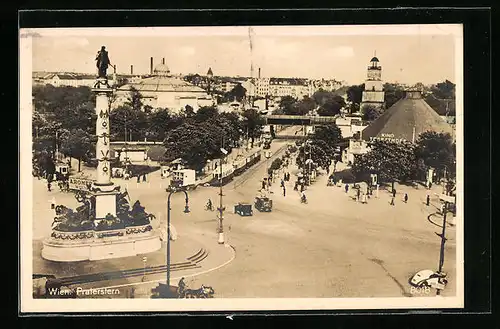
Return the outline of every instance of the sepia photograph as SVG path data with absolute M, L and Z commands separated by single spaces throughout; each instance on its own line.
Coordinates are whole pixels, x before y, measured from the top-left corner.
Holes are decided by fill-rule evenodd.
M 216 311 L 464 308 L 463 177 L 463 41 L 461 25 L 421 25 L 242 26 L 20 29 L 20 259 L 21 311 L 28 312 Z

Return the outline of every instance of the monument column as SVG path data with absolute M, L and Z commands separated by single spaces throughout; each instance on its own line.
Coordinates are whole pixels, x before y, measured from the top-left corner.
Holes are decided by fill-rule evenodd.
M 109 100 L 109 96 L 113 93 L 113 89 L 109 86 L 106 78 L 99 77 L 92 91 L 96 94 L 96 107 L 95 109 L 97 117 L 96 124 L 96 135 L 97 139 L 96 146 L 97 172 L 96 180 L 92 189 L 94 193 L 96 201 L 95 207 L 96 215 L 96 219 L 103 219 L 109 214 L 116 216 L 116 195 L 121 187 L 115 186 L 111 180 L 110 151 L 110 139 Z

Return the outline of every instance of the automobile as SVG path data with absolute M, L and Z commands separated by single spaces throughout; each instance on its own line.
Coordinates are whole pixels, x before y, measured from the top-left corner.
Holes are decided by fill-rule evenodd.
M 239 202 L 234 208 L 234 212 L 235 214 L 239 214 L 241 216 L 252 216 L 253 214 L 252 204 Z
M 272 208 L 272 200 L 267 197 L 256 197 L 255 202 L 255 208 L 261 212 L 271 212 Z
M 410 282 L 409 282 L 412 286 L 420 288 L 423 287 L 429 287 L 441 290 L 445 288 L 446 284 L 447 284 L 446 273 L 441 272 L 436 272 L 432 270 L 421 270 L 411 277 Z

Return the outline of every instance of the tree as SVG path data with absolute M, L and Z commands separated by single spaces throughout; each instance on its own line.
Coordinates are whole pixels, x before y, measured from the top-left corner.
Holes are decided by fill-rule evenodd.
M 227 133 L 234 146 L 238 145 L 238 142 L 243 134 L 246 133 L 246 127 L 242 119 L 237 113 L 233 112 L 224 112 L 219 114 L 220 119 L 225 121 L 227 126 L 229 129 Z
M 385 83 L 383 87 L 384 91 L 384 95 L 385 107 L 389 108 L 402 98 L 404 98 L 405 94 L 404 88 L 402 86 L 398 84 L 389 83 Z
M 454 178 L 456 171 L 455 165 L 456 161 L 456 146 L 450 134 L 431 131 L 420 133 L 416 142 L 417 146 L 415 150 L 417 159 L 423 160 L 422 161 L 428 170 L 429 167 L 436 169 L 438 175 L 442 176 L 446 168 L 448 178 Z
M 291 96 L 285 96 L 281 98 L 280 102 L 279 107 L 283 112 L 284 114 L 289 115 L 297 115 L 299 114 L 298 109 L 296 105 L 297 101 L 298 100 Z
M 246 109 L 242 115 L 244 119 L 243 127 L 245 128 L 248 133 L 248 138 L 251 138 L 251 142 L 253 146 L 254 139 L 259 137 L 262 132 L 262 128 L 264 124 L 264 119 L 257 110 L 253 109 Z
M 343 97 L 334 92 L 325 91 L 321 89 L 314 93 L 312 97 L 319 108 L 317 112 L 319 116 L 334 116 L 340 114 L 341 109 L 347 105 Z
M 415 153 L 415 146 L 413 143 L 405 142 L 398 143 L 390 141 L 378 140 L 371 143 L 369 152 L 365 154 L 355 155 L 354 163 L 352 169 L 354 175 L 358 181 L 362 181 L 369 182 L 370 178 L 370 174 L 377 174 L 378 182 L 389 183 L 393 183 L 396 181 L 406 181 L 411 178 L 415 172 L 414 168 L 417 163 Z
M 382 113 L 382 110 L 379 108 L 375 107 L 371 105 L 367 105 L 363 107 L 362 112 L 362 119 L 366 121 L 373 121 L 377 119 Z
M 324 141 L 329 148 L 333 148 L 337 147 L 337 144 L 342 140 L 342 136 L 340 128 L 334 123 L 329 124 L 316 127 L 315 131 L 312 137 L 313 142 L 319 140 Z
M 315 109 L 317 105 L 314 99 L 304 95 L 303 99 L 299 100 L 295 105 L 296 111 L 299 115 L 304 115 Z
M 211 106 L 204 106 L 206 107 L 201 107 L 196 113 L 194 116 L 195 120 L 200 122 L 202 121 L 206 121 L 210 119 L 218 116 L 218 111 L 217 107 Z
M 455 97 L 455 89 L 456 85 L 450 81 L 449 80 L 445 80 L 444 82 L 437 83 L 437 84 L 431 87 L 431 91 L 437 98 L 444 99 L 454 99 Z
M 200 171 L 205 165 L 207 160 L 217 158 L 222 154 L 220 150 L 224 142 L 224 148 L 230 148 L 230 143 L 224 138 L 227 137 L 227 132 L 222 128 L 223 122 L 216 122 L 216 118 L 203 122 L 199 122 L 188 120 L 169 132 L 164 142 L 166 149 L 165 157 L 168 162 L 179 158 L 183 159 L 187 166 L 195 170 Z
M 36 112 L 43 114 L 48 121 L 60 123 L 61 127 L 69 130 L 79 128 L 89 131 L 95 128 L 95 96 L 88 87 L 72 87 L 66 86 L 56 87 L 49 85 L 44 86 L 34 86 L 32 94 L 34 98 L 34 107 Z
M 186 118 L 193 118 L 195 115 L 196 114 L 193 107 L 188 104 L 189 105 L 186 105 L 184 109 L 181 111 L 181 115 Z
M 174 119 L 167 108 L 160 108 L 151 113 L 149 117 L 149 126 L 148 130 L 151 138 L 157 141 L 163 141 L 166 136 L 166 132 L 172 127 L 174 123 Z
M 178 127 L 168 132 L 163 145 L 166 147 L 165 160 L 170 161 L 180 158 L 184 161 L 188 167 L 199 171 L 204 167 L 209 154 L 213 149 L 216 141 L 209 140 L 210 136 L 204 130 L 201 123 L 189 122 L 185 122 Z
M 142 97 L 140 93 L 136 88 L 132 87 L 131 86 L 127 101 L 126 100 L 125 105 L 129 106 L 131 108 L 135 111 L 142 111 L 143 109 Z
M 241 103 L 246 96 L 246 94 L 247 90 L 240 84 L 242 83 L 238 83 L 233 89 L 226 94 L 226 98 L 228 101 L 232 101 L 235 100 Z
M 320 167 L 327 170 L 331 164 L 332 160 L 332 155 L 330 151 L 326 142 L 322 140 L 316 140 L 314 141 L 306 141 L 299 149 L 298 154 L 296 158 L 296 163 L 299 168 L 304 169 L 309 169 L 309 165 L 305 164 L 309 158 L 313 161 L 315 167 Z M 311 170 L 313 166 L 311 163 Z
M 360 104 L 362 100 L 362 94 L 364 90 L 365 86 L 365 84 L 361 84 L 359 85 L 354 85 L 349 87 L 346 92 L 347 94 L 347 99 L 348 101 L 353 103 L 354 104 Z
M 335 157 L 337 152 L 337 144 L 341 141 L 342 137 L 340 128 L 336 124 L 332 123 L 332 124 L 316 127 L 315 131 L 310 140 L 309 140 L 299 149 L 299 153 L 297 157 L 297 163 L 300 169 L 305 166 L 304 159 L 311 158 L 315 164 L 327 171 L 332 161 Z
M 78 170 L 80 173 L 81 167 L 81 160 L 87 156 L 88 156 L 91 151 L 94 147 L 94 145 L 92 142 L 92 136 L 82 129 L 76 129 L 69 132 L 62 136 L 61 153 L 74 158 L 78 159 Z

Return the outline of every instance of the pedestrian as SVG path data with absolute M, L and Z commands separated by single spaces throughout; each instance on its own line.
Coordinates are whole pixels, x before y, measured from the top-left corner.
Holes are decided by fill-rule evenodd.
M 357 200 L 358 201 L 360 201 L 360 196 L 361 192 L 359 187 L 358 186 L 356 194 Z
M 140 183 L 140 174 L 137 174 L 137 183 Z
M 147 180 L 146 173 L 144 173 L 143 178 L 143 182 L 146 182 Z
M 285 198 L 286 194 L 286 189 L 283 185 L 283 195 Z
M 262 182 L 262 189 L 266 189 L 266 183 L 264 179 Z
M 367 194 L 365 193 L 363 193 L 362 198 L 362 203 L 365 204 L 367 203 Z
M 47 186 L 48 192 L 51 192 L 51 183 L 49 179 L 47 182 Z
M 345 187 L 345 193 L 348 193 L 349 187 L 349 186 L 346 182 Z
M 404 195 L 404 202 L 407 203 L 408 199 L 408 195 L 406 192 Z
M 392 193 L 393 198 L 395 198 L 396 194 L 396 189 L 394 189 L 393 188 Z
M 395 197 L 393 195 L 391 198 L 390 205 L 394 206 L 395 204 L 394 199 L 395 201 Z
M 284 188 L 285 185 L 283 184 L 285 184 L 283 179 L 281 179 L 281 181 L 280 186 Z
M 427 194 L 426 199 L 426 206 L 429 206 L 430 202 L 430 196 L 431 195 Z

